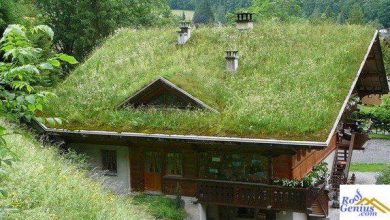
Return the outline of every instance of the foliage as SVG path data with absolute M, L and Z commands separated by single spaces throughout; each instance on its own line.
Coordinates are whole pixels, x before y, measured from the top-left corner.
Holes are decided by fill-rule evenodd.
M 30 121 L 37 111 L 42 111 L 47 102 L 47 98 L 52 95 L 52 93 L 41 91 L 43 87 L 52 85 L 58 78 L 62 71 L 61 66 L 63 63 L 76 64 L 77 62 L 74 58 L 65 54 L 52 54 L 47 44 L 53 39 L 54 35 L 53 31 L 47 26 L 41 25 L 28 29 L 20 25 L 10 25 L 5 31 L 0 41 L 0 49 L 3 53 L 4 62 L 0 62 L 0 90 L 1 110 L 12 113 L 17 114 L 19 118 Z M 38 47 L 42 45 L 46 45 L 42 49 Z
M 387 43 L 386 44 L 383 40 L 382 43 L 382 48 L 384 63 L 386 71 L 387 76 L 390 77 L 390 32 L 387 41 Z
M 80 165 L 62 157 L 56 147 L 41 146 L 27 131 L 15 127 L 7 123 L 0 119 L 0 125 L 4 126 L 13 134 L 5 137 L 8 144 L 18 159 L 9 167 L 2 168 L 8 173 L 7 178 L 0 182 L 0 187 L 8 192 L 8 197 L 3 197 L 0 201 L 0 207 L 6 207 L 16 210 L 5 213 L 2 219 L 154 219 L 149 213 L 150 203 L 158 204 L 160 210 L 165 210 L 168 216 L 177 211 L 164 202 L 163 198 L 151 198 L 144 202 L 138 202 L 136 206 L 131 197 L 114 195 L 102 186 L 103 179 L 96 179 L 88 178 L 88 172 L 79 169 Z M 165 213 L 159 215 L 167 219 Z
M 10 23 L 15 19 L 13 16 L 12 12 L 14 5 L 15 4 L 11 1 L 9 0 L 5 0 L 0 2 L 0 28 L 1 34 L 6 27 Z
M 193 10 L 195 9 L 195 5 L 194 0 L 168 0 L 168 2 L 172 9 L 181 10 Z
M 364 16 L 363 11 L 361 7 L 358 3 L 357 3 L 353 5 L 351 10 L 349 14 L 348 20 L 348 23 L 353 24 L 363 24 L 364 22 Z
M 350 171 L 353 172 L 378 172 L 382 171 L 389 166 L 388 164 L 380 163 L 351 163 Z
M 208 0 L 199 0 L 196 5 L 195 14 L 194 12 L 193 22 L 198 24 L 201 23 L 210 23 L 214 22 L 214 15 L 211 9 L 211 6 Z
M 325 1 L 321 0 L 291 0 L 287 1 L 281 0 L 253 0 L 249 9 L 257 14 L 257 18 L 264 19 L 275 17 L 284 20 L 288 20 L 300 18 L 310 19 L 314 22 L 328 20 L 340 23 L 349 23 L 354 24 L 371 23 L 378 27 L 382 26 L 386 27 L 390 25 L 390 13 L 387 12 L 390 10 L 390 0 L 367 1 L 361 0 L 329 0 Z
M 390 184 L 390 166 L 387 166 L 387 167 L 383 169 L 379 176 L 377 178 L 377 184 Z
M 282 186 L 289 187 L 300 187 L 304 188 L 314 186 L 314 185 L 319 183 L 324 182 L 327 177 L 328 173 L 327 162 L 323 162 L 318 165 L 314 166 L 311 172 L 302 179 L 301 180 L 291 179 L 280 179 L 274 180 L 274 183 Z
M 297 0 L 283 1 L 285 0 L 253 0 L 251 8 L 250 8 L 252 12 L 258 14 L 258 17 L 262 19 L 268 19 L 274 17 L 280 18 L 281 20 L 285 21 L 294 18 L 301 17 L 303 12 L 302 11 L 302 7 L 299 3 L 301 2 Z
M 330 24 L 291 23 L 287 24 L 271 21 L 256 24 L 252 31 L 244 34 L 232 27 L 220 28 L 208 27 L 195 29 L 190 41 L 182 47 L 177 47 L 176 29 L 164 28 L 141 30 L 124 29 L 111 38 L 68 77 L 66 81 L 53 90 L 58 96 L 53 98 L 42 116 L 53 116 L 66 119 L 67 123 L 57 127 L 73 129 L 179 134 L 216 135 L 222 136 L 316 140 L 324 141 L 327 137 L 350 87 L 374 33 L 371 27 L 349 25 L 345 26 Z M 159 76 L 163 76 L 194 96 L 220 112 L 172 110 L 150 109 L 132 109 L 116 110 L 115 107 Z M 240 68 L 235 76 L 225 71 L 225 49 L 235 47 L 239 50 L 240 60 Z
M 93 48 L 116 29 L 125 26 L 133 26 L 137 27 L 141 26 L 162 25 L 170 22 L 170 10 L 165 0 L 150 0 L 146 1 L 130 0 L 103 0 L 105 1 L 96 0 L 37 0 L 38 5 L 44 12 L 48 19 L 48 23 L 54 30 L 57 34 L 55 38 L 56 45 L 62 52 L 74 55 L 79 59 L 83 58 L 92 51 Z
M 44 19 L 40 15 L 39 10 L 35 6 L 33 0 L 2 0 L 0 3 L 0 39 L 1 35 L 8 25 L 18 23 L 26 25 L 34 25 L 42 21 Z
M 363 107 L 356 117 L 360 118 L 361 119 L 369 119 L 372 124 L 372 127 L 385 128 L 389 129 L 386 131 L 390 133 L 390 95 L 387 95 L 382 97 L 382 103 L 380 106 L 368 107 Z
M 390 140 L 390 135 L 386 134 L 388 135 L 382 134 L 370 133 L 369 137 L 371 138 L 369 139 L 377 139 Z
M 133 202 L 135 204 L 147 204 L 147 211 L 149 212 L 158 219 L 165 219 L 180 220 L 185 219 L 186 215 L 185 211 L 181 208 L 183 207 L 178 208 L 177 205 L 173 199 L 171 199 L 161 196 L 153 195 L 155 196 L 150 196 L 143 194 L 139 194 L 134 197 Z
M 9 148 L 5 139 L 5 135 L 10 135 L 6 133 L 6 128 L 0 125 L 0 184 L 7 180 L 6 179 L 8 175 L 8 172 L 4 169 L 8 166 L 12 166 L 11 165 L 15 160 L 15 156 L 11 150 Z M 0 218 L 8 212 L 9 211 L 13 210 L 8 207 L 0 205 Z M 5 189 L 0 187 L 0 197 L 5 198 L 7 197 L 8 193 L 9 192 Z
M 213 17 L 213 21 L 222 23 L 226 23 L 231 13 L 233 13 L 238 10 L 249 7 L 251 0 L 202 0 L 198 1 L 192 0 L 169 0 L 169 5 L 170 3 L 171 8 L 178 10 L 179 9 L 193 10 L 197 9 L 199 11 L 201 7 L 210 8 L 198 13 L 198 16 Z M 200 19 L 194 23 L 201 23 Z

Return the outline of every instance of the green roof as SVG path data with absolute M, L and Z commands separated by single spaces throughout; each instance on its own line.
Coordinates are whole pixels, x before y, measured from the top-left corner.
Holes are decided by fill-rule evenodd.
M 139 30 L 129 29 L 120 30 L 100 47 L 61 84 L 54 91 L 58 96 L 51 101 L 43 115 L 61 117 L 67 121 L 58 127 L 74 130 L 99 130 L 125 132 L 194 135 L 316 141 L 325 141 L 333 126 L 375 32 L 374 28 L 366 26 L 325 24 L 264 22 L 257 23 L 252 31 L 239 31 L 232 27 L 204 27 L 193 30 L 191 39 L 184 45 L 177 45 L 177 28 Z M 132 108 L 118 109 L 117 106 L 160 77 L 163 77 L 217 111 L 146 108 Z M 237 49 L 239 53 L 239 70 L 234 75 L 226 70 L 225 52 L 228 49 Z

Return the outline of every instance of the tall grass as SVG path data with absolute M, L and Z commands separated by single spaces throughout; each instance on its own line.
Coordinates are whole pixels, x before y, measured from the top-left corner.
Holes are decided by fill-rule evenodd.
M 44 114 L 63 118 L 68 121 L 63 127 L 73 129 L 108 130 L 153 133 L 211 135 L 304 140 L 325 140 L 334 122 L 367 50 L 375 30 L 369 26 L 339 25 L 326 23 L 313 25 L 307 22 L 299 23 L 280 23 L 271 21 L 256 24 L 254 30 L 249 32 L 240 32 L 232 27 L 219 28 L 215 27 L 205 27 L 194 30 L 190 41 L 184 46 L 176 45 L 176 29 L 151 29 L 143 30 L 123 29 L 96 50 L 90 58 L 76 69 L 66 81 L 54 90 L 58 97 L 53 100 Z M 184 111 L 149 109 L 134 109 L 116 110 L 114 107 L 158 77 L 163 76 L 220 112 L 220 114 L 201 111 Z M 240 57 L 239 70 L 235 75 L 225 71 L 225 49 L 238 48 Z
M 55 147 L 43 146 L 36 141 L 25 131 L 14 128 L 0 119 L 0 124 L 6 124 L 9 130 L 18 133 L 11 135 L 6 138 L 9 145 L 17 156 L 17 161 L 7 170 L 9 174 L 6 180 L 0 182 L 1 188 L 5 188 L 8 192 L 8 196 L 0 199 L 0 206 L 15 209 L 15 211 L 8 212 L 1 218 L 8 219 L 80 219 L 151 219 L 157 218 L 164 219 L 181 219 L 177 216 L 183 216 L 183 211 L 174 209 L 174 203 L 167 198 L 159 197 L 152 197 L 146 202 L 140 202 L 138 198 L 134 201 L 132 197 L 115 195 L 103 188 L 101 182 L 93 180 L 87 177 L 87 172 L 79 169 L 77 165 L 70 161 L 59 155 Z M 161 202 L 151 209 L 150 205 L 155 200 Z

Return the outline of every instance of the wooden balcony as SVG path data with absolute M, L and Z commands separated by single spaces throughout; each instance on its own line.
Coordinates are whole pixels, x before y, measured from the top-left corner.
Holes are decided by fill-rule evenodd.
M 178 183 L 182 189 L 183 195 L 187 194 L 186 192 L 194 194 L 198 201 L 204 204 L 208 204 L 229 206 L 266 209 L 291 211 L 307 213 L 310 214 L 312 206 L 323 191 L 324 186 L 307 188 L 296 188 L 286 187 L 256 183 L 238 182 L 217 180 L 195 179 L 182 179 L 164 178 L 163 182 L 164 182 L 163 192 L 166 194 L 174 194 L 174 193 Z M 192 190 L 190 190 L 184 185 L 189 185 L 190 183 Z M 322 205 L 327 207 L 327 203 Z

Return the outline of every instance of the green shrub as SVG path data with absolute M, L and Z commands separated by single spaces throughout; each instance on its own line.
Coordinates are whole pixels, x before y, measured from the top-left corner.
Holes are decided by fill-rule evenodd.
M 142 194 L 135 196 L 133 199 L 133 203 L 136 204 L 147 204 L 147 210 L 154 216 L 159 219 L 165 219 L 180 220 L 185 218 L 186 214 L 183 209 L 177 207 L 177 204 L 174 199 L 170 199 L 166 197 L 156 195 L 152 196 L 143 194 Z
M 387 168 L 383 170 L 379 176 L 377 178 L 377 184 L 390 184 L 390 166 L 387 167 Z

